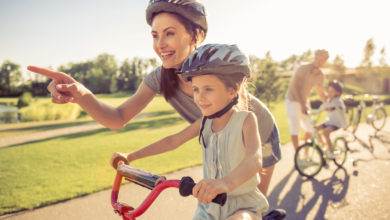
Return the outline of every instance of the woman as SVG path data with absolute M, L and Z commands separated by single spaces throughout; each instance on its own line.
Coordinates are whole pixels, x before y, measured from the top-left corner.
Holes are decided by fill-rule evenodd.
M 179 69 L 187 56 L 192 53 L 199 44 L 203 42 L 208 29 L 204 7 L 196 0 L 182 0 L 178 1 L 166 0 L 151 0 L 146 11 L 146 20 L 152 29 L 153 45 L 154 50 L 161 60 L 163 64 L 145 77 L 135 94 L 118 107 L 114 107 L 104 103 L 96 98 L 93 93 L 65 73 L 57 72 L 29 65 L 28 70 L 47 76 L 53 80 L 47 87 L 51 94 L 53 103 L 62 104 L 70 102 L 79 104 L 90 116 L 103 125 L 113 130 L 122 128 L 149 104 L 156 94 L 162 94 L 165 98 L 184 119 L 191 123 L 201 117 L 201 112 L 193 100 L 191 82 L 185 82 L 180 76 L 176 75 L 175 70 Z M 258 187 L 265 196 L 271 179 L 275 163 L 281 159 L 278 131 L 273 116 L 263 103 L 250 94 L 249 99 L 249 110 L 253 111 L 263 126 L 258 128 L 263 146 L 263 169 L 259 172 L 262 180 Z M 120 153 L 114 153 L 113 158 L 120 156 Z

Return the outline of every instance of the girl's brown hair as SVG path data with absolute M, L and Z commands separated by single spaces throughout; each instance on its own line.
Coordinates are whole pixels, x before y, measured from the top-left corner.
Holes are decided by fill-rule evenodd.
M 238 96 L 238 103 L 235 107 L 239 110 L 248 110 L 248 101 L 247 82 L 247 78 L 242 75 L 243 74 L 223 75 L 218 75 L 220 74 L 216 75 L 218 79 L 222 81 L 226 87 L 227 88 L 232 88 L 237 92 Z

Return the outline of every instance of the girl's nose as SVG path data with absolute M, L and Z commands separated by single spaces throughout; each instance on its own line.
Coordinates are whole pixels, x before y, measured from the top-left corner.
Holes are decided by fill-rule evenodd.
M 199 102 L 200 101 L 204 100 L 204 93 L 203 92 L 199 92 L 196 94 L 196 98 Z

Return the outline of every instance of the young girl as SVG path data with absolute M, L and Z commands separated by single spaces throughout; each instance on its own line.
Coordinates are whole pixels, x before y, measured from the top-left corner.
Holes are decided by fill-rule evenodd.
M 263 214 L 268 208 L 267 200 L 257 187 L 260 181 L 258 171 L 262 166 L 262 158 L 261 143 L 255 114 L 247 110 L 245 80 L 249 75 L 248 58 L 234 45 L 209 44 L 198 48 L 185 61 L 180 71 L 184 80 L 191 81 L 194 95 L 194 100 L 204 116 L 177 134 L 170 136 L 137 151 L 122 155 L 128 162 L 148 156 L 172 150 L 189 140 L 199 135 L 199 140 L 202 146 L 203 154 L 203 161 L 204 179 L 197 183 L 193 190 L 193 195 L 199 200 L 198 207 L 192 219 L 261 219 Z M 220 206 L 211 202 L 216 195 L 226 192 L 228 196 L 225 206 Z M 111 158 L 112 165 L 114 165 L 117 158 Z
M 328 99 L 322 104 L 318 110 L 318 112 L 325 110 L 327 114 L 327 120 L 322 124 L 316 127 L 320 131 L 322 131 L 322 135 L 325 140 L 329 150 L 328 158 L 333 159 L 335 158 L 333 153 L 332 144 L 330 138 L 330 134 L 334 131 L 340 128 L 345 128 L 347 125 L 345 111 L 346 107 L 340 97 L 342 93 L 343 89 L 343 85 L 337 80 L 333 80 L 328 83 Z

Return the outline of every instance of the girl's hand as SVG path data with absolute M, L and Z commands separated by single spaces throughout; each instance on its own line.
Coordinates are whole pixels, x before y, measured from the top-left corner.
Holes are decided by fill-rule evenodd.
M 127 154 L 118 152 L 115 152 L 112 156 L 110 160 L 110 165 L 115 169 L 117 169 L 118 163 L 119 161 L 123 161 L 128 165 L 129 163 L 127 157 L 129 156 L 128 152 Z
M 47 69 L 34 66 L 28 66 L 27 69 L 33 72 L 40 74 L 49 78 L 53 80 L 47 87 L 48 90 L 51 94 L 52 98 L 52 102 L 58 104 L 64 104 L 69 102 L 78 103 L 81 98 L 85 95 L 91 93 L 88 89 L 86 89 L 83 85 L 79 83 L 70 76 L 62 72 L 58 72 Z
M 228 192 L 228 188 L 226 184 L 220 179 L 203 179 L 195 185 L 192 191 L 193 196 L 198 199 L 199 203 L 206 204 L 211 203 L 214 198 L 219 194 L 223 193 Z

